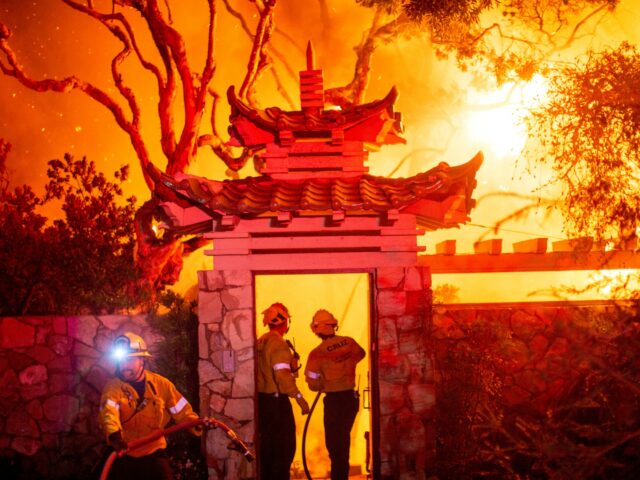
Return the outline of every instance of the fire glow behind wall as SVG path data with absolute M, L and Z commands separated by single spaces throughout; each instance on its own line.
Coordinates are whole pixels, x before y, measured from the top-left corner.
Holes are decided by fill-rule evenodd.
M 301 354 L 302 367 L 296 383 L 310 406 L 317 393 L 309 391 L 304 380 L 304 371 L 309 352 L 321 341 L 311 332 L 310 325 L 314 313 L 319 309 L 326 309 L 333 313 L 339 322 L 338 334 L 353 337 L 367 352 L 367 357 L 358 365 L 356 381 L 360 383 L 360 410 L 352 431 L 350 465 L 362 465 L 363 473 L 365 468 L 365 450 L 364 433 L 370 430 L 369 410 L 363 409 L 362 391 L 368 387 L 369 356 L 369 283 L 367 274 L 354 274 L 310 275 L 261 275 L 256 277 L 256 329 L 258 337 L 267 331 L 262 324 L 261 312 L 274 302 L 281 302 L 287 306 L 291 315 L 291 326 L 286 338 L 295 343 L 295 348 Z M 329 458 L 324 445 L 323 413 L 323 405 L 321 396 L 312 415 L 306 442 L 307 463 L 314 478 L 329 471 Z M 293 468 L 302 470 L 302 458 L 301 454 L 302 434 L 306 417 L 301 416 L 297 404 L 293 403 L 293 407 L 296 418 L 297 448 Z

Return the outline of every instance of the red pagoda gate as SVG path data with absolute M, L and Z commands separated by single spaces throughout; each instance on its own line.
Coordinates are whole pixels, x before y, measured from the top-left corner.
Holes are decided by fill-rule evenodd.
M 432 411 L 435 401 L 430 354 L 425 345 L 430 328 L 430 268 L 418 265 L 417 237 L 427 229 L 452 227 L 469 220 L 476 172 L 482 161 L 481 153 L 462 166 L 451 167 L 444 163 L 414 177 L 392 179 L 369 175 L 366 164 L 369 152 L 377 151 L 382 145 L 403 142 L 401 116 L 392 109 L 397 95 L 395 88 L 382 100 L 342 109 L 325 108 L 322 71 L 314 68 L 311 48 L 307 51 L 307 70 L 300 73 L 301 111 L 284 111 L 275 107 L 259 110 L 246 105 L 231 88 L 227 95 L 232 108 L 230 132 L 233 144 L 256 150 L 258 177 L 219 181 L 187 175 L 172 177 L 156 172 L 165 197 L 174 199 L 162 204 L 170 226 L 177 231 L 201 234 L 213 240 L 213 269 L 199 272 L 199 314 L 201 413 L 229 421 L 250 444 L 255 439 L 255 275 L 274 273 L 367 273 L 370 279 L 371 305 L 369 358 L 372 381 L 372 478 L 423 478 L 434 450 Z M 220 435 L 207 437 L 207 453 L 211 478 L 255 478 L 257 470 L 228 449 Z

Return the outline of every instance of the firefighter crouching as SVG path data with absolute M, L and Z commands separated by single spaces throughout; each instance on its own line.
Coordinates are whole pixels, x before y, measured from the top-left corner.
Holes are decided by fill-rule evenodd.
M 257 351 L 258 355 L 257 372 L 260 480 L 274 480 L 289 479 L 290 467 L 294 457 L 296 448 L 295 422 L 289 397 L 293 397 L 300 407 L 303 415 L 309 414 L 309 407 L 296 385 L 292 369 L 294 359 L 291 350 L 283 337 L 289 329 L 290 316 L 286 307 L 280 303 L 274 303 L 263 312 L 263 324 L 270 329 L 257 340 Z
M 331 461 L 331 480 L 347 480 L 349 472 L 350 433 L 358 411 L 359 405 L 358 393 L 354 391 L 356 366 L 366 355 L 364 349 L 350 337 L 336 335 L 338 323 L 334 316 L 326 310 L 322 309 L 315 313 L 310 328 L 322 341 L 309 355 L 305 372 L 305 378 L 311 390 L 324 392 L 324 416 L 325 442 Z
M 173 479 L 168 457 L 165 452 L 166 438 L 161 437 L 132 451 L 128 451 L 128 443 L 146 436 L 157 430 L 164 428 L 171 419 L 178 423 L 199 419 L 188 402 L 177 390 L 173 383 L 167 379 L 146 369 L 146 359 L 151 356 L 143 339 L 138 334 L 126 333 L 115 339 L 112 352 L 117 362 L 116 376 L 108 382 L 102 393 L 99 421 L 109 444 L 116 451 L 124 454 L 116 459 L 110 472 L 109 479 Z M 200 435 L 200 431 L 193 429 L 192 434 Z

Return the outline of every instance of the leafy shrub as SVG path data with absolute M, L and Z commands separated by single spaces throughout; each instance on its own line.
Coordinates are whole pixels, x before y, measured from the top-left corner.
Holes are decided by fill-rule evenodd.
M 0 315 L 112 313 L 119 310 L 138 307 L 149 298 L 149 291 L 138 283 L 139 274 L 134 263 L 135 236 L 134 217 L 136 198 L 123 198 L 122 184 L 128 179 L 128 166 L 121 167 L 114 175 L 114 181 L 109 181 L 103 173 L 97 171 L 94 163 L 84 158 L 77 160 L 67 153 L 62 160 L 50 160 L 47 175 L 49 180 L 45 187 L 45 195 L 38 195 L 30 186 L 25 185 L 10 189 L 5 162 L 9 145 L 0 141 L 0 222 L 3 227 L 0 231 Z M 42 214 L 44 210 L 50 212 L 58 206 L 61 214 L 51 219 Z

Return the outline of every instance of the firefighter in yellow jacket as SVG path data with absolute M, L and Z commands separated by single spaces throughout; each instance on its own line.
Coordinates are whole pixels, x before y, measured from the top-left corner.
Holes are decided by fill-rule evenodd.
M 129 452 L 128 443 L 146 436 L 155 431 L 164 428 L 171 419 L 178 423 L 199 419 L 188 402 L 178 391 L 171 381 L 146 369 L 146 359 L 151 356 L 143 339 L 134 333 L 125 333 L 114 340 L 112 353 L 117 362 L 116 377 L 109 381 L 102 392 L 99 422 L 107 438 L 108 443 L 121 455 L 115 460 L 108 479 L 171 479 L 172 475 L 168 458 L 165 452 L 166 441 L 164 436 Z M 199 431 L 193 431 L 197 436 Z
M 257 340 L 257 351 L 258 355 L 257 370 L 260 480 L 278 480 L 289 479 L 290 467 L 294 457 L 296 447 L 295 422 L 289 397 L 295 398 L 304 416 L 309 413 L 309 406 L 298 389 L 294 378 L 295 360 L 291 348 L 284 337 L 289 328 L 290 316 L 286 307 L 280 303 L 274 303 L 263 312 L 263 324 L 270 329 Z
M 305 372 L 305 378 L 311 390 L 324 392 L 324 417 L 325 441 L 331 462 L 331 480 L 347 480 L 349 472 L 350 433 L 359 408 L 358 392 L 354 391 L 356 366 L 366 355 L 364 349 L 350 337 L 336 335 L 338 322 L 332 314 L 322 308 L 315 313 L 311 325 L 312 330 L 322 341 L 309 355 Z

